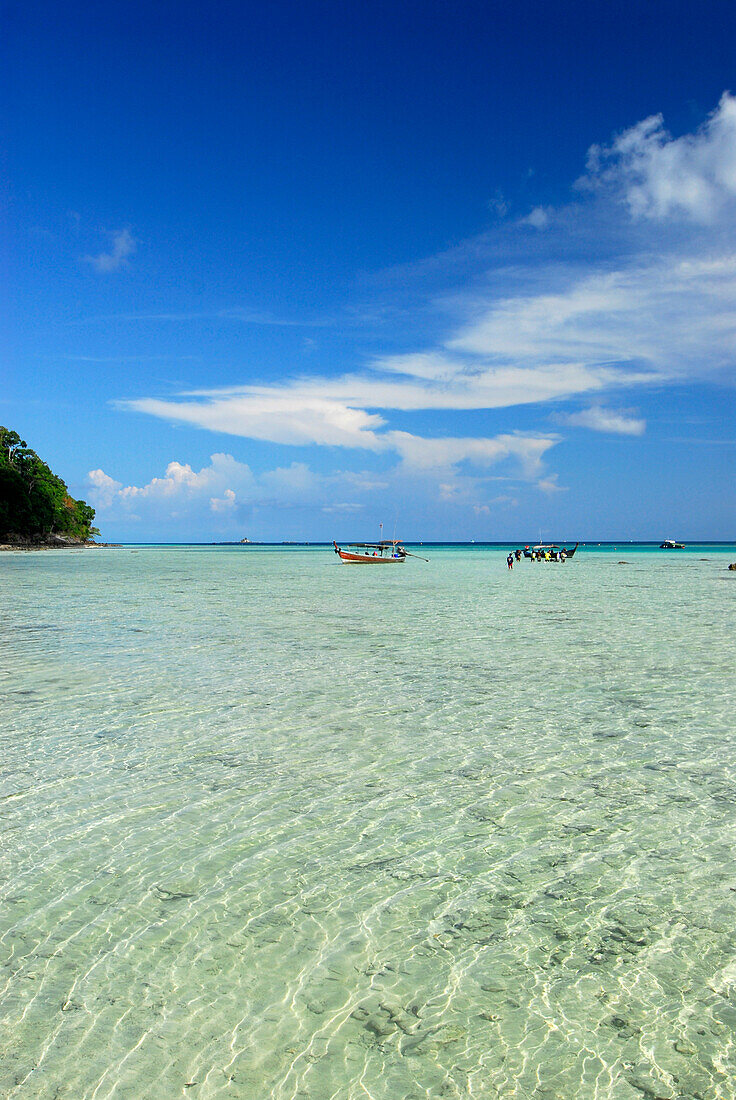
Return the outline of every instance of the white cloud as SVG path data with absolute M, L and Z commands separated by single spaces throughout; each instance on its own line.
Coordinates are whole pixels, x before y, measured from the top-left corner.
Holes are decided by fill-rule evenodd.
M 462 485 L 454 482 L 440 482 L 438 485 L 438 495 L 441 502 L 456 502 L 464 495 Z
M 558 435 L 512 431 L 509 414 L 485 436 L 467 436 L 451 422 L 451 414 L 555 403 L 557 423 L 633 437 L 643 434 L 646 420 L 628 411 L 606 408 L 608 401 L 619 405 L 623 392 L 644 394 L 648 387 L 721 380 L 733 367 L 736 350 L 736 255 L 731 202 L 736 196 L 736 100 L 727 93 L 706 123 L 694 133 L 674 140 L 657 115 L 630 128 L 606 146 L 591 147 L 585 183 L 589 193 L 559 211 L 538 205 L 527 216 L 404 272 L 435 280 L 449 271 L 462 290 L 430 301 L 420 318 L 445 321 L 443 333 L 409 345 L 402 327 L 398 354 L 385 353 L 336 375 L 327 369 L 303 378 L 289 371 L 277 382 L 185 391 L 172 397 L 147 396 L 120 404 L 124 408 L 210 430 L 277 444 L 354 449 L 382 456 L 397 455 L 397 467 L 379 477 L 371 471 L 317 475 L 302 463 L 249 478 L 212 466 L 196 472 L 176 463 L 146 486 L 123 488 L 97 470 L 99 498 L 123 501 L 205 494 L 211 511 L 226 515 L 246 501 L 309 502 L 331 508 L 339 477 L 341 509 L 361 506 L 351 496 L 395 488 L 401 479 L 471 508 L 488 499 L 483 488 L 494 465 L 552 495 L 563 489 L 543 465 Z M 414 434 L 400 414 L 412 411 L 442 412 L 443 437 Z M 376 303 L 373 314 L 398 316 L 394 301 L 389 308 Z M 540 232 L 530 260 L 529 227 Z M 575 409 L 560 410 L 564 401 L 575 401 Z
M 152 313 L 131 313 L 98 315 L 84 319 L 86 323 L 115 321 L 138 322 L 157 321 L 175 323 L 188 323 L 206 320 L 228 322 L 238 322 L 248 325 L 281 328 L 316 328 L 329 327 L 332 323 L 330 318 L 295 319 L 277 316 L 245 306 L 234 307 L 205 311 L 172 311 Z M 97 264 L 99 260 L 108 261 L 111 255 L 114 260 L 115 248 L 112 253 L 102 257 L 83 257 L 87 261 Z M 305 337 L 304 346 L 313 346 L 315 342 Z M 131 239 L 134 251 L 136 242 Z M 112 270 L 109 266 L 100 270 Z
M 473 511 L 476 516 L 489 516 L 495 511 L 491 505 L 503 505 L 509 507 L 517 507 L 519 502 L 516 497 L 506 494 L 501 494 L 492 498 L 486 503 L 473 505 Z
M 623 411 L 617 411 L 597 406 L 593 406 L 573 413 L 561 414 L 556 418 L 558 422 L 572 426 L 578 426 L 601 432 L 638 436 L 644 434 L 646 427 L 646 420 L 628 415 Z
M 118 496 L 124 500 L 137 501 L 148 499 L 156 502 L 165 501 L 172 498 L 182 498 L 208 494 L 225 488 L 228 478 L 238 481 L 241 487 L 253 485 L 254 479 L 249 467 L 236 461 L 230 454 L 213 454 L 211 458 L 211 464 L 198 472 L 194 471 L 190 465 L 175 461 L 169 462 L 164 478 L 154 478 L 143 487 L 131 486 L 123 487 L 118 490 Z
M 534 208 L 531 212 L 519 221 L 519 225 L 528 225 L 537 229 L 544 229 L 550 224 L 552 208 L 539 206 Z
M 388 488 L 393 477 L 379 481 L 367 473 L 338 472 L 328 475 L 318 474 L 305 464 L 297 462 L 255 475 L 247 464 L 239 463 L 232 455 L 219 453 L 211 455 L 210 464 L 196 472 L 189 464 L 171 461 L 162 477 L 155 477 L 143 486 L 125 486 L 100 470 L 90 471 L 88 477 L 90 502 L 97 508 L 107 510 L 115 507 L 127 510 L 148 504 L 155 509 L 180 505 L 187 502 L 208 502 L 211 512 L 230 513 L 238 504 L 266 503 L 289 504 L 325 503 L 322 498 L 338 484 L 358 494 L 374 493 Z M 516 433 L 490 438 L 451 438 L 429 439 L 403 432 L 387 432 L 383 437 L 385 447 L 398 453 L 403 472 L 453 475 L 462 462 L 478 468 L 486 468 L 506 460 L 513 461 L 516 476 L 533 480 L 540 472 L 543 456 L 559 440 L 556 435 L 541 436 Z
M 544 272 L 545 291 L 499 297 L 482 309 L 475 298 L 465 309 L 472 315 L 449 334 L 442 347 L 374 359 L 369 370 L 330 377 L 287 379 L 276 385 L 193 391 L 168 399 L 148 397 L 123 403 L 123 407 L 221 432 L 283 444 L 350 447 L 380 452 L 392 447 L 382 411 L 497 409 L 607 393 L 650 385 L 716 377 L 725 368 L 732 368 L 736 343 L 736 251 L 702 257 L 668 257 L 580 275 L 559 267 Z
M 558 484 L 558 474 L 555 473 L 541 479 L 537 483 L 537 488 L 546 494 L 554 494 L 554 493 L 567 491 L 565 487 Z
M 343 402 L 314 394 L 292 386 L 264 388 L 248 388 L 240 392 L 204 395 L 204 400 L 177 401 L 146 398 L 125 403 L 126 407 L 166 419 L 183 421 L 216 431 L 273 442 L 294 445 L 314 444 L 332 446 L 346 446 L 380 450 L 382 445 L 373 432 L 385 422 L 380 416 L 350 407 Z
M 449 359 L 442 351 L 429 351 L 380 357 L 374 360 L 372 365 L 374 370 L 398 374 L 429 382 L 451 382 L 458 373 L 458 364 Z
M 592 390 L 710 375 L 733 362 L 736 333 L 736 253 L 699 258 L 668 258 L 571 279 L 567 271 L 550 272 L 548 292 L 502 299 L 459 331 L 447 344 L 451 349 L 489 358 L 513 359 L 528 365 L 524 375 L 534 383 L 535 375 L 559 377 L 558 398 Z M 520 373 L 515 380 L 521 386 L 524 377 Z
M 549 271 L 546 292 L 500 298 L 483 312 L 474 306 L 472 318 L 449 335 L 443 347 L 376 359 L 368 371 L 338 376 L 287 379 L 280 384 L 189 392 L 170 399 L 144 398 L 125 403 L 123 407 L 215 431 L 281 444 L 342 447 L 378 453 L 396 451 L 405 465 L 420 469 L 444 468 L 465 461 L 481 467 L 512 457 L 528 478 L 557 438 L 509 432 L 481 438 L 454 436 L 428 438 L 394 428 L 384 414 L 389 410 L 487 410 L 584 397 L 599 398 L 586 413 L 573 412 L 567 423 L 634 436 L 645 430 L 641 420 L 603 411 L 603 394 L 710 376 L 731 365 L 736 344 L 736 254 L 714 258 L 662 261 L 574 278 L 566 271 Z M 167 472 L 166 492 L 175 474 Z M 180 471 L 175 476 L 186 479 L 192 472 Z
M 680 214 L 701 223 L 712 223 L 725 204 L 736 196 L 736 98 L 725 91 L 717 108 L 698 131 L 675 139 L 667 132 L 661 114 L 651 116 L 623 132 L 608 146 L 592 145 L 588 155 L 588 175 L 580 181 L 583 186 L 608 186 L 620 191 L 633 216 L 658 219 Z
M 318 493 L 323 484 L 323 478 L 314 472 L 304 463 L 294 462 L 288 467 L 283 467 L 268 471 L 261 476 L 260 483 L 275 498 L 286 497 L 307 501 Z
M 163 474 L 142 485 L 124 485 L 100 469 L 89 472 L 87 497 L 105 522 L 146 521 L 162 531 L 183 523 L 201 535 L 213 523 L 216 531 L 234 530 L 258 507 L 293 509 L 307 507 L 327 513 L 349 514 L 394 497 L 390 507 L 396 508 L 396 497 L 431 503 L 439 499 L 468 508 L 487 495 L 487 481 L 511 478 L 532 483 L 544 476 L 543 457 L 557 440 L 556 436 L 526 436 L 517 432 L 492 439 L 457 438 L 433 440 L 399 432 L 385 434 L 385 449 L 395 452 L 400 461 L 380 480 L 368 471 L 337 471 L 322 475 L 300 461 L 257 474 L 230 454 L 216 453 L 199 471 L 187 463 L 171 461 Z M 503 476 L 490 478 L 488 468 L 505 463 Z M 466 465 L 479 472 L 474 476 L 462 471 Z
M 136 250 L 136 242 L 129 230 L 126 228 L 112 235 L 112 246 L 109 252 L 102 252 L 95 256 L 88 255 L 82 258 L 90 264 L 100 273 L 107 273 L 115 271 L 127 264 L 128 259 Z
M 105 508 L 110 506 L 118 493 L 123 487 L 122 483 L 115 480 L 100 469 L 89 471 L 88 480 L 92 490 L 91 497 L 93 497 L 95 506 L 101 508 Z
M 506 434 L 491 438 L 423 438 L 408 433 L 395 431 L 386 433 L 384 437 L 400 454 L 405 465 L 414 469 L 439 470 L 451 468 L 464 461 L 476 467 L 488 467 L 509 458 L 516 459 L 524 476 L 532 478 L 539 469 L 542 457 L 558 440 L 557 436 L 533 436 L 518 434 Z
M 364 504 L 353 502 L 342 502 L 323 506 L 321 510 L 324 514 L 345 513 L 349 513 L 358 512 L 364 509 Z
M 210 501 L 213 511 L 221 510 L 235 502 L 236 493 L 243 498 L 253 494 L 257 481 L 247 464 L 237 462 L 231 455 L 219 453 L 211 455 L 210 464 L 197 472 L 188 464 L 173 461 L 169 463 L 163 477 L 154 477 L 144 486 L 124 485 L 101 470 L 90 471 L 88 477 L 90 502 L 97 508 L 104 510 L 114 509 L 125 512 L 147 506 L 153 510 L 190 501 Z
M 236 504 L 236 495 L 234 491 L 230 489 L 226 489 L 222 498 L 210 498 L 210 508 L 213 512 L 220 513 L 228 512 L 233 510 Z
M 211 513 L 224 521 L 255 505 L 268 505 L 291 508 L 302 505 L 323 506 L 337 487 L 358 497 L 386 488 L 386 483 L 379 483 L 365 475 L 341 473 L 326 475 L 317 473 L 301 462 L 255 474 L 247 464 L 239 462 L 231 454 L 217 453 L 198 471 L 188 464 L 175 461 L 169 463 L 163 476 L 153 478 L 144 485 L 124 485 L 99 469 L 88 473 L 88 498 L 94 507 L 111 517 L 149 517 L 164 525 L 173 516 Z M 344 509 L 362 507 L 359 501 L 345 501 Z

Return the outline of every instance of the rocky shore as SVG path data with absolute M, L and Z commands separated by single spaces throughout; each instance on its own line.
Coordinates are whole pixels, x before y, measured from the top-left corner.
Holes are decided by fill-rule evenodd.
M 36 539 L 10 538 L 8 542 L 0 543 L 0 551 L 32 551 L 53 549 L 76 548 L 115 548 L 122 545 L 97 542 L 90 540 L 82 540 L 60 535 L 48 535 Z

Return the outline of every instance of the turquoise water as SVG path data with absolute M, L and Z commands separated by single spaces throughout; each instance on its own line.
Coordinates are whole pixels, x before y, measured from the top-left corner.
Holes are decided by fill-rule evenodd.
M 534 1100 L 736 1098 L 736 740 L 734 696 L 736 575 L 725 568 L 736 552 L 710 546 L 669 554 L 623 546 L 581 551 L 565 566 L 521 563 L 508 573 L 503 549 L 416 549 L 432 560 L 376 570 L 345 567 L 328 550 L 166 548 L 4 554 L 0 560 L 3 719 L 0 732 L 0 1096 L 11 1098 L 276 1098 L 280 1100 L 407 1100 L 473 1097 Z

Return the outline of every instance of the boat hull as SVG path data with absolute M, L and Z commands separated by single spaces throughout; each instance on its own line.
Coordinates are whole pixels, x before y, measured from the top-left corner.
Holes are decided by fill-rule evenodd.
M 394 557 L 383 556 L 361 555 L 351 553 L 341 549 L 337 551 L 340 561 L 346 564 L 366 564 L 370 565 L 387 564 L 396 564 L 403 563 L 405 559 L 403 555 Z

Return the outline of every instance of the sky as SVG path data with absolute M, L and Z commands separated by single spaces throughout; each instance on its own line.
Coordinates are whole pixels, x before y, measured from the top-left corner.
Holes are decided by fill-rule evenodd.
M 736 540 L 736 4 L 719 0 L 508 2 L 492 0 L 272 0 L 268 3 L 108 0 L 103 4 L 2 0 L 2 282 L 0 422 L 19 432 L 79 496 L 93 504 L 103 539 L 123 542 L 365 540 L 384 534 L 415 540 Z

